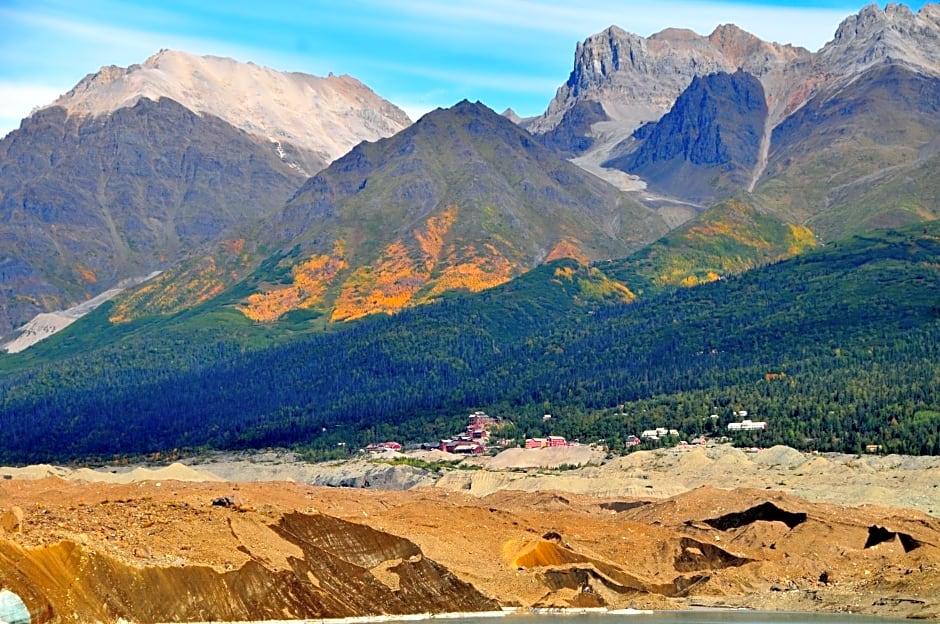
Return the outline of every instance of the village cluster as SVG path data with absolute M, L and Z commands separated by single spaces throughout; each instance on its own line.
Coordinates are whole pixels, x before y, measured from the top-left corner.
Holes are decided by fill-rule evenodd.
M 472 455 L 483 454 L 487 449 L 491 436 L 491 430 L 498 419 L 492 417 L 481 411 L 477 411 L 470 414 L 468 418 L 468 424 L 462 432 L 450 438 L 443 439 L 436 445 L 421 445 L 425 450 L 435 448 L 448 453 L 463 455 Z M 364 450 L 373 453 L 380 453 L 390 451 L 402 451 L 402 445 L 397 442 L 382 442 L 368 445 Z M 513 441 L 509 440 L 500 440 L 496 443 L 500 446 L 507 446 Z
M 491 431 L 498 420 L 481 411 L 475 411 L 469 415 L 467 425 L 464 430 L 454 436 L 440 440 L 436 445 L 422 444 L 423 449 L 428 450 L 435 448 L 448 453 L 460 455 L 477 455 L 485 453 L 491 441 Z M 654 429 L 644 430 L 639 436 L 629 435 L 624 443 L 626 447 L 636 446 L 648 441 L 652 442 L 667 438 L 679 438 L 681 434 L 676 428 L 658 427 Z M 570 446 L 580 444 L 576 441 L 569 441 L 563 436 L 550 435 L 545 437 L 536 437 L 526 438 L 523 445 L 525 449 L 535 449 Z M 732 412 L 737 421 L 727 424 L 728 432 L 753 431 L 761 431 L 767 428 L 767 422 L 747 419 L 748 411 L 741 410 Z M 403 449 L 402 444 L 394 441 L 368 444 L 363 450 L 370 453 L 399 452 Z M 706 445 L 706 438 L 702 436 L 688 440 L 678 440 L 677 446 Z M 506 447 L 512 445 L 514 441 L 510 439 L 498 439 L 495 444 L 500 447 Z M 552 417 L 549 413 L 543 416 L 543 422 L 548 422 Z M 713 413 L 709 418 L 716 420 L 720 417 Z

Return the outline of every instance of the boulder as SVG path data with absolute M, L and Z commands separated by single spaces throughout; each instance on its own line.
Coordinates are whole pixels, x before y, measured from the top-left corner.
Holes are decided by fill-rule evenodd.
M 24 516 L 23 510 L 19 507 L 15 506 L 4 512 L 0 518 L 0 529 L 8 533 L 22 533 L 23 530 Z

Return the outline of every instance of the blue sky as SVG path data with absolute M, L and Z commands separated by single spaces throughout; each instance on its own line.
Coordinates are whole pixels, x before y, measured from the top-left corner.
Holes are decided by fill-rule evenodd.
M 541 113 L 571 70 L 575 44 L 612 24 L 646 37 L 667 27 L 686 27 L 706 35 L 721 23 L 734 23 L 764 39 L 804 46 L 815 51 L 831 38 L 841 19 L 860 10 L 866 3 L 839 0 L 776 2 L 661 0 L 599 0 L 582 4 L 569 0 L 313 0 L 242 2 L 233 0 L 128 0 L 0 0 L 0 137 L 16 127 L 32 108 L 49 103 L 88 74 L 107 64 L 123 66 L 138 63 L 163 48 L 230 57 L 282 70 L 322 75 L 350 73 L 415 117 L 438 106 L 449 106 L 462 99 L 480 100 L 499 112 L 510 106 L 523 116 Z M 914 2 L 910 7 L 917 10 L 925 2 Z

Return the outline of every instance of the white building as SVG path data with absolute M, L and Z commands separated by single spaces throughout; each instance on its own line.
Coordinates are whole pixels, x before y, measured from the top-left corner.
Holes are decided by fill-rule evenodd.
M 727 427 L 729 431 L 740 431 L 763 430 L 767 429 L 767 422 L 763 421 L 758 421 L 744 420 L 740 422 L 729 423 Z

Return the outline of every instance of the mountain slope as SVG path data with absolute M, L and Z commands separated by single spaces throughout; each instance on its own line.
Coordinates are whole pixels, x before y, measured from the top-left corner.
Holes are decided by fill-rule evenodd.
M 261 248 L 279 250 L 238 287 L 243 314 L 256 321 L 272 321 L 293 310 L 305 310 L 338 321 L 395 310 L 433 300 L 455 290 L 477 291 L 500 284 L 540 264 L 564 256 L 584 261 L 620 257 L 665 233 L 663 221 L 609 185 L 561 159 L 507 119 L 482 106 L 464 101 L 449 109 L 433 111 L 396 136 L 374 143 L 363 143 L 306 183 L 278 216 L 266 224 Z M 163 292 L 191 279 L 192 270 L 167 279 L 162 291 L 123 304 L 131 317 L 154 311 L 173 311 L 159 306 Z
M 62 108 L 45 109 L 24 120 L 23 125 L 0 142 L 0 230 L 3 291 L 0 295 L 0 333 L 24 322 L 39 312 L 63 308 L 88 299 L 127 277 L 142 276 L 166 265 L 185 251 L 218 237 L 225 229 L 244 224 L 281 204 L 303 178 L 248 135 L 213 117 L 200 117 L 171 100 L 141 100 L 130 108 L 123 108 L 108 116 L 81 118 L 68 116 Z
M 801 254 L 817 246 L 817 241 L 808 228 L 782 222 L 773 216 L 762 212 L 745 197 L 726 200 L 708 209 L 698 217 L 676 228 L 664 237 L 625 258 L 600 265 L 605 274 L 626 285 L 639 296 L 648 297 L 676 287 L 688 287 L 732 276 Z
M 935 224 L 846 241 L 735 277 L 622 305 L 617 298 L 592 296 L 605 282 L 600 272 L 563 259 L 493 289 L 339 326 L 336 331 L 303 337 L 272 349 L 246 350 L 237 332 L 220 329 L 211 340 L 195 340 L 182 318 L 56 364 L 5 376 L 0 387 L 0 448 L 7 461 L 36 461 L 93 454 L 136 453 L 204 445 L 223 447 L 305 444 L 328 452 L 344 441 L 352 448 L 378 436 L 421 442 L 447 434 L 469 408 L 511 417 L 518 435 L 553 432 L 573 438 L 617 440 L 627 434 L 669 422 L 690 434 L 702 431 L 704 415 L 746 408 L 773 424 L 760 443 L 854 451 L 861 443 L 880 442 L 890 452 L 939 452 L 935 414 L 940 412 L 940 382 L 934 356 L 940 345 L 940 276 L 936 261 L 940 248 L 940 225 Z M 107 316 L 102 309 L 50 340 L 65 342 L 75 326 Z M 548 426 L 541 419 L 547 409 L 556 416 Z
M 109 67 L 89 76 L 51 106 L 38 110 L 0 143 L 0 336 L 22 325 L 38 313 L 65 309 L 87 300 L 126 279 L 138 278 L 167 266 L 194 249 L 279 208 L 308 176 L 357 142 L 393 133 L 409 123 L 407 116 L 349 77 L 318 79 L 300 74 L 285 74 L 229 60 L 164 51 L 141 65 L 125 69 Z
M 849 84 L 824 90 L 774 129 L 767 166 L 755 191 L 770 209 L 782 216 L 808 225 L 825 240 L 882 227 L 890 227 L 939 217 L 938 206 L 927 197 L 914 198 L 914 203 L 881 194 L 881 204 L 863 201 L 863 197 L 877 192 L 885 177 L 906 176 L 909 191 L 929 183 L 935 170 L 925 166 L 940 148 L 940 77 L 913 71 L 901 63 L 885 63 L 870 68 Z

